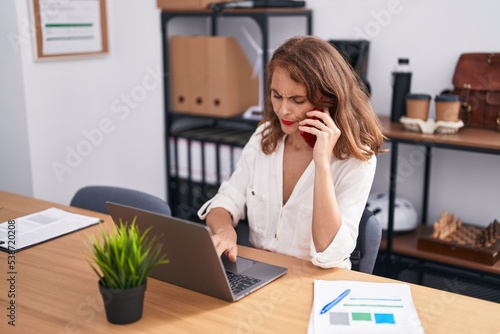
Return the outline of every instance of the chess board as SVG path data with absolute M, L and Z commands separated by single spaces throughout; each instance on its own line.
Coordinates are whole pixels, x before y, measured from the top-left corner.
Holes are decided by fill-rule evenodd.
M 467 224 L 462 224 L 461 222 L 445 233 L 436 232 L 436 225 L 433 231 L 422 232 L 418 239 L 418 249 L 446 255 L 488 265 L 494 265 L 500 258 L 500 231 L 494 229 L 498 229 L 499 224 L 496 220 L 485 228 Z

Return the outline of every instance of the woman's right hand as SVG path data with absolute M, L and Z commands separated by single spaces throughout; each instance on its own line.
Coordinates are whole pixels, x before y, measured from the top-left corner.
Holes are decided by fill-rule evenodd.
M 228 211 L 222 208 L 213 208 L 207 216 L 206 223 L 212 232 L 212 240 L 215 246 L 218 256 L 225 254 L 230 261 L 235 262 L 237 255 L 237 235 L 232 223 L 232 218 Z
M 212 240 L 216 248 L 217 253 L 219 257 L 223 254 L 232 262 L 236 262 L 237 252 L 237 242 L 236 244 L 237 237 L 236 232 L 231 225 L 230 229 L 225 228 L 217 230 L 212 236 Z

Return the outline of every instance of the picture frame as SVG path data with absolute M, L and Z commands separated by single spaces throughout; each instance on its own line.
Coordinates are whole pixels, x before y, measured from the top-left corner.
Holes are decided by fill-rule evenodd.
M 67 0 L 63 1 L 45 0 L 32 0 L 32 6 L 33 20 L 35 32 L 34 35 L 35 44 L 34 51 L 36 60 L 47 60 L 70 57 L 79 57 L 103 55 L 109 53 L 108 42 L 106 5 L 106 0 Z

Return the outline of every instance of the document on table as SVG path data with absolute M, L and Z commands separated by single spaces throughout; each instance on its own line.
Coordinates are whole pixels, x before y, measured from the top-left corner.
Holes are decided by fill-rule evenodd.
M 23 249 L 49 240 L 75 231 L 101 222 L 99 218 L 80 215 L 56 208 L 50 208 L 45 210 L 8 221 L 0 224 L 0 250 L 5 251 L 19 251 Z
M 414 305 L 409 284 L 402 283 L 378 283 L 355 281 L 336 281 L 314 280 L 314 297 L 308 330 L 308 334 L 321 333 L 424 333 L 419 317 Z M 322 314 L 322 309 L 340 296 L 341 298 L 335 305 Z

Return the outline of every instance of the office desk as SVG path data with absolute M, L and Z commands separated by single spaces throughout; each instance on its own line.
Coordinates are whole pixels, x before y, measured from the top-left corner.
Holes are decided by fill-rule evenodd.
M 377 282 L 396 282 L 385 278 L 342 269 L 325 270 L 315 267 L 309 262 L 282 255 L 244 247 L 239 248 L 240 255 L 265 261 L 290 268 L 288 274 L 260 290 L 235 303 L 230 303 L 152 279 L 148 280 L 143 317 L 140 321 L 129 325 L 112 325 L 106 321 L 101 298 L 97 286 L 97 278 L 86 262 L 89 253 L 84 243 L 88 234 L 98 233 L 99 227 L 93 226 L 16 253 L 17 268 L 16 293 L 16 327 L 7 326 L 7 253 L 0 252 L 0 333 L 217 333 L 306 333 L 312 303 L 314 279 L 335 280 L 355 280 Z M 415 285 L 411 285 L 414 302 L 426 333 L 500 333 L 500 323 L 497 319 L 500 312 L 500 305 L 494 303 Z M 112 224 L 110 216 L 8 193 L 0 192 L 0 221 L 5 221 L 54 206 L 74 212 L 101 217 L 108 226 Z

